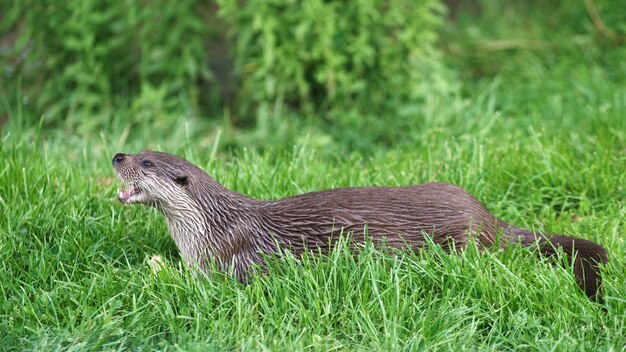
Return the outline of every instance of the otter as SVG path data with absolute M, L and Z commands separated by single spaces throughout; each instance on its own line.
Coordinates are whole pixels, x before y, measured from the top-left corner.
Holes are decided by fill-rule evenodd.
M 137 154 L 117 153 L 111 161 L 117 176 L 128 188 L 118 193 L 118 199 L 123 203 L 140 203 L 156 208 L 164 215 L 171 235 L 185 261 L 208 272 L 213 264 L 221 271 L 230 272 L 244 283 L 248 278 L 254 266 L 262 267 L 267 256 L 287 250 L 297 258 L 306 251 L 328 253 L 342 236 L 347 236 L 351 248 L 358 250 L 357 245 L 368 240 L 381 241 L 392 248 L 418 250 L 428 245 L 427 237 L 448 251 L 461 250 L 473 240 L 484 248 L 495 247 L 499 248 L 518 243 L 524 246 L 535 246 L 543 256 L 553 256 L 561 250 L 572 260 L 576 282 L 590 299 L 601 302 L 601 286 L 600 265 L 607 263 L 606 249 L 588 240 L 553 234 L 534 233 L 508 224 L 490 213 L 485 206 L 462 188 L 447 183 L 427 183 L 413 186 L 395 187 L 361 187 L 339 188 L 293 196 L 275 200 L 257 200 L 227 189 L 197 166 L 177 156 L 161 152 L 143 151 Z

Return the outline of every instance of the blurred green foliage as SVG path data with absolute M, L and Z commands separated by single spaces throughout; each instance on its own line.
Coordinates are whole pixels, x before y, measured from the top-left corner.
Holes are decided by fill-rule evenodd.
M 265 121 L 279 109 L 303 116 L 330 118 L 347 112 L 396 114 L 399 109 L 423 100 L 426 90 L 451 90 L 450 82 L 437 76 L 444 68 L 434 47 L 445 10 L 440 0 L 363 0 L 351 2 L 302 1 L 244 1 L 219 0 L 215 3 L 197 0 L 169 1 L 127 1 L 83 0 L 70 2 L 26 0 L 2 3 L 0 10 L 4 15 L 0 35 L 4 44 L 1 54 L 3 93 L 9 95 L 9 102 L 22 98 L 32 111 L 36 122 L 43 115 L 45 123 L 96 131 L 121 108 L 131 108 L 133 122 L 152 122 L 158 124 L 169 114 L 210 115 L 221 114 L 224 108 L 231 111 L 237 121 L 246 124 Z M 215 57 L 229 59 L 232 63 L 220 69 Z M 225 86 L 231 89 L 234 95 L 225 99 L 215 96 L 224 92 Z M 214 41 L 227 44 L 213 47 Z M 17 91 L 22 97 L 12 96 Z
M 159 133 L 165 135 L 194 133 L 208 139 L 224 130 L 221 141 L 228 146 L 263 146 L 269 141 L 287 144 L 302 143 L 318 147 L 334 143 L 351 150 L 367 151 L 374 145 L 413 144 L 423 130 L 435 126 L 442 127 L 471 113 L 466 100 L 481 100 L 494 86 L 502 93 L 489 109 L 512 120 L 539 107 L 559 113 L 582 104 L 578 94 L 590 97 L 589 90 L 612 90 L 626 80 L 624 11 L 615 11 L 611 0 L 543 1 L 451 0 L 361 0 L 355 1 L 235 0 L 130 1 L 79 0 L 68 2 L 45 0 L 0 1 L 0 127 L 7 121 L 17 125 L 55 127 L 88 137 L 121 126 L 123 139 Z M 192 130 L 176 124 L 194 119 Z M 468 125 L 480 127 L 475 117 Z
M 79 126 L 88 130 L 96 129 L 109 119 L 117 107 L 130 104 L 137 113 L 137 119 L 151 119 L 156 114 L 142 114 L 143 109 L 154 110 L 154 104 L 161 106 L 173 103 L 172 97 L 194 105 L 199 93 L 196 82 L 200 79 L 210 79 L 210 74 L 206 66 L 207 54 L 203 46 L 203 38 L 210 30 L 197 11 L 199 0 L 166 1 L 160 0 L 147 2 L 135 1 L 112 2 L 103 0 L 59 1 L 24 0 L 3 3 L 0 8 L 4 16 L 0 30 L 9 48 L 2 51 L 2 82 L 8 94 L 18 89 L 37 117 L 43 116 L 45 121 L 71 128 Z
M 277 104 L 310 114 L 330 112 L 331 116 L 351 111 L 363 113 L 397 112 L 398 107 L 423 98 L 425 90 L 433 88 L 432 84 L 438 82 L 444 86 L 436 87 L 446 91 L 445 81 L 433 79 L 429 76 L 437 73 L 437 54 L 434 48 L 444 9 L 439 0 L 414 1 L 410 0 L 311 1 L 219 0 L 221 16 L 229 23 L 235 46 L 236 73 L 242 80 L 241 94 L 248 100 L 243 103 L 259 105 L 268 110 Z

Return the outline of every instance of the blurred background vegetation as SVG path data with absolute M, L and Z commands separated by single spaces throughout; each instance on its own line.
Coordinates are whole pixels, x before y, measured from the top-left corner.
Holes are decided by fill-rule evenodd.
M 223 145 L 231 147 L 305 143 L 367 153 L 373 146 L 387 147 L 429 138 L 419 131 L 433 133 L 454 125 L 473 130 L 486 128 L 490 120 L 504 128 L 526 123 L 519 116 L 537 113 L 533 106 L 540 106 L 548 127 L 578 122 L 561 118 L 571 109 L 584 109 L 585 93 L 603 94 L 624 85 L 626 68 L 626 9 L 615 0 L 545 1 L 372 0 L 338 1 L 314 0 L 232 0 L 128 1 L 80 0 L 76 1 L 24 0 L 0 2 L 0 123 L 6 126 L 35 127 L 68 135 L 91 136 L 104 132 L 144 141 L 170 137 L 183 122 L 193 122 L 192 133 L 209 146 L 219 132 Z M 489 111 L 496 118 L 474 116 Z

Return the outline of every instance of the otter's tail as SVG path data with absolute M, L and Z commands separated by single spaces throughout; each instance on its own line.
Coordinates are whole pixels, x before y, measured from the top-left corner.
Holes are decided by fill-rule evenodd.
M 547 257 L 554 256 L 558 251 L 560 247 L 570 260 L 574 257 L 573 267 L 576 281 L 580 287 L 591 300 L 602 303 L 601 285 L 602 281 L 600 273 L 599 264 L 607 264 L 607 254 L 605 249 L 601 246 L 588 240 L 561 235 L 533 233 L 526 230 L 513 227 L 509 227 L 505 233 L 509 239 L 520 243 L 524 246 L 535 246 L 539 249 L 541 254 Z

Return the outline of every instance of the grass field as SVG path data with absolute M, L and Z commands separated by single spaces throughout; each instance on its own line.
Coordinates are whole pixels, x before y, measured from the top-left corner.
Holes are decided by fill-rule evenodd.
M 130 112 L 123 110 L 99 135 L 34 124 L 24 102 L 0 101 L 7 115 L 0 142 L 0 350 L 326 350 L 555 350 L 622 351 L 626 349 L 626 93 L 622 49 L 601 50 L 585 43 L 546 52 L 523 50 L 455 58 L 471 67 L 461 69 L 462 86 L 457 95 L 428 97 L 419 110 L 387 125 L 404 128 L 388 133 L 398 140 L 379 144 L 352 130 L 349 143 L 341 139 L 343 129 L 289 116 L 276 116 L 267 134 L 233 129 L 226 120 L 180 117 L 167 128 L 150 122 L 127 124 Z M 517 226 L 591 239 L 609 250 L 609 264 L 603 269 L 605 309 L 587 299 L 576 286 L 570 269 L 539 260 L 531 250 L 518 248 L 482 253 L 472 249 L 451 256 L 438 249 L 399 256 L 381 254 L 369 247 L 356 259 L 340 247 L 328 259 L 308 258 L 298 264 L 289 259 L 271 264 L 270 275 L 256 277 L 247 287 L 219 275 L 208 278 L 195 275 L 184 266 L 160 214 L 141 206 L 124 206 L 116 201 L 117 182 L 110 165 L 115 152 L 133 152 L 143 149 L 156 149 L 180 155 L 196 163 L 229 188 L 263 200 L 341 186 L 408 185 L 431 181 L 451 182 L 469 190 L 497 216 Z M 154 273 L 148 263 L 154 254 L 164 257 L 163 270 Z M 375 128 L 386 128 L 383 119 Z M 474 69 L 484 72 L 477 79 Z
M 536 84 L 538 101 L 526 101 L 522 94 L 513 99 L 495 83 L 486 85 L 476 96 L 431 102 L 418 130 L 411 131 L 414 143 L 387 149 L 379 148 L 368 158 L 336 148 L 273 146 L 260 151 L 243 149 L 223 150 L 217 135 L 206 130 L 208 141 L 184 132 L 195 127 L 193 120 L 173 133 L 185 143 L 177 143 L 165 137 L 128 139 L 120 145 L 124 132 L 120 124 L 97 136 L 64 136 L 62 131 L 20 127 L 16 117 L 5 129 L 0 147 L 0 204 L 4 215 L 0 219 L 0 313 L 1 349 L 214 349 L 292 349 L 438 350 L 443 349 L 622 350 L 626 344 L 625 216 L 626 180 L 626 93 L 599 78 L 584 83 L 592 88 L 583 93 L 575 89 L 581 82 L 571 81 L 569 89 L 550 89 L 548 85 Z M 405 185 L 437 180 L 460 184 L 484 202 L 497 216 L 520 226 L 588 238 L 607 247 L 611 259 L 604 271 L 606 313 L 579 292 L 569 270 L 538 261 L 531 251 L 518 249 L 480 254 L 470 250 L 460 255 L 447 255 L 438 251 L 397 257 L 372 255 L 370 250 L 356 260 L 340 249 L 327 261 L 309 260 L 299 265 L 286 261 L 245 287 L 229 279 L 196 277 L 185 269 L 161 217 L 148 208 L 122 206 L 115 199 L 116 183 L 109 163 L 117 151 L 133 151 L 150 147 L 180 154 L 201 165 L 228 187 L 263 200 L 338 186 Z M 147 261 L 157 253 L 166 259 L 165 269 L 153 275 Z

